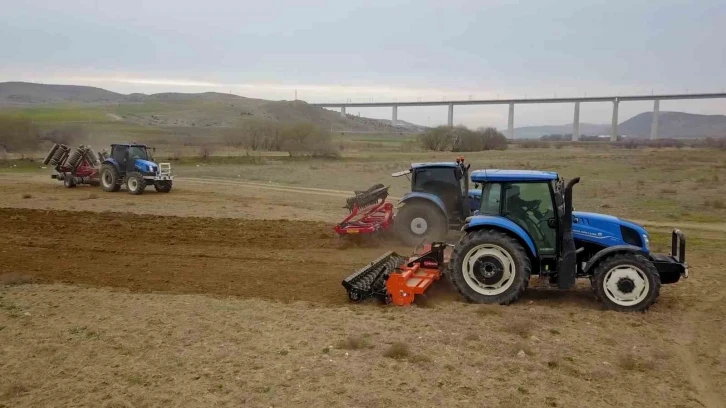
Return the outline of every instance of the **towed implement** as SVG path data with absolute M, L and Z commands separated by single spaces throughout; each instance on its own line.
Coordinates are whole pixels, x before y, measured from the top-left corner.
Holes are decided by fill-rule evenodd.
M 409 257 L 401 256 L 394 252 L 387 253 L 343 280 L 342 284 L 347 291 L 350 301 L 358 302 L 371 298 L 401 306 L 410 304 L 414 301 L 415 295 L 421 295 L 433 283 L 439 279 L 446 264 L 445 255 L 447 244 L 440 242 L 425 246 L 421 253 Z
M 333 229 L 341 236 L 347 236 L 361 234 L 371 234 L 380 231 L 384 231 L 388 229 L 392 223 L 393 207 L 391 203 L 386 202 L 389 187 L 386 187 L 381 184 L 377 184 L 364 191 L 355 191 L 353 196 L 347 199 L 345 208 L 349 210 L 350 214 Z
M 82 145 L 75 149 L 72 149 L 65 145 L 61 144 L 54 144 L 54 145 L 44 159 L 42 164 L 53 166 L 56 172 L 50 177 L 64 182 L 64 185 L 68 188 L 72 188 L 82 184 L 88 184 L 94 186 L 99 186 L 99 174 L 98 167 L 104 158 L 104 154 L 97 154 L 90 146 Z

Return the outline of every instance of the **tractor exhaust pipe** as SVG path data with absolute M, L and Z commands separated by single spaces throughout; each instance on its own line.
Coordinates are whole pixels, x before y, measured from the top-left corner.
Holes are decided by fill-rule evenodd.
M 575 184 L 579 183 L 580 178 L 576 177 L 569 181 L 565 187 L 564 196 L 564 214 L 561 225 L 562 235 L 562 256 L 558 266 L 558 276 L 557 283 L 559 289 L 568 289 L 574 286 L 576 278 L 576 249 L 572 232 L 573 214 L 572 216 L 573 208 L 572 191 Z

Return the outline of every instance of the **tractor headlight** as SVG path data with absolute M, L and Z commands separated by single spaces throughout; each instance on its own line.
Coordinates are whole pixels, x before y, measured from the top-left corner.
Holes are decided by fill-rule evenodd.
M 643 234 L 642 236 L 645 249 L 648 251 L 650 250 L 649 242 L 649 238 L 647 234 Z
M 150 165 L 148 167 L 148 171 L 151 172 L 155 172 L 155 170 L 154 166 Z

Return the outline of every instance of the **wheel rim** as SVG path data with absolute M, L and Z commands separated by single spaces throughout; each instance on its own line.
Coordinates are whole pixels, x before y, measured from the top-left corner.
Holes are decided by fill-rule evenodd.
M 138 182 L 137 180 L 132 178 L 128 182 L 128 186 L 130 190 L 135 191 L 137 190 L 138 186 Z
M 418 217 L 412 220 L 410 224 L 410 228 L 413 233 L 417 235 L 422 235 L 426 233 L 428 229 L 427 221 L 424 218 Z
M 646 275 L 640 268 L 630 265 L 622 265 L 611 269 L 607 273 L 603 283 L 605 295 L 612 301 L 617 304 L 623 306 L 632 306 L 641 302 L 647 297 L 649 290 L 649 282 Z
M 464 279 L 471 289 L 481 294 L 490 296 L 497 295 L 502 293 L 512 286 L 516 275 L 516 268 L 515 263 L 511 255 L 505 250 L 499 246 L 491 244 L 482 244 L 473 248 L 468 252 L 463 261 L 462 268 L 464 275 Z
M 103 173 L 103 175 L 102 180 L 105 187 L 111 187 L 112 183 L 112 176 L 109 171 Z

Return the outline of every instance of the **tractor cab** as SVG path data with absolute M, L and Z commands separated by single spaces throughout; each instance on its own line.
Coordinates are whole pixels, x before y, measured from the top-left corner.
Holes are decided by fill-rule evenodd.
M 110 156 L 118 163 L 120 169 L 129 172 L 136 170 L 142 172 L 155 172 L 156 165 L 153 162 L 146 145 L 138 144 L 111 144 L 112 151 Z
M 470 215 L 472 211 L 479 208 L 480 191 L 469 191 L 469 165 L 464 164 L 464 158 L 460 157 L 454 162 L 412 163 L 410 169 L 392 174 L 396 177 L 406 175 L 411 181 L 411 191 L 403 196 L 399 204 L 399 209 L 394 223 L 398 235 L 406 244 L 415 245 L 425 239 L 432 240 L 444 240 L 449 229 L 459 229 L 464 219 Z

